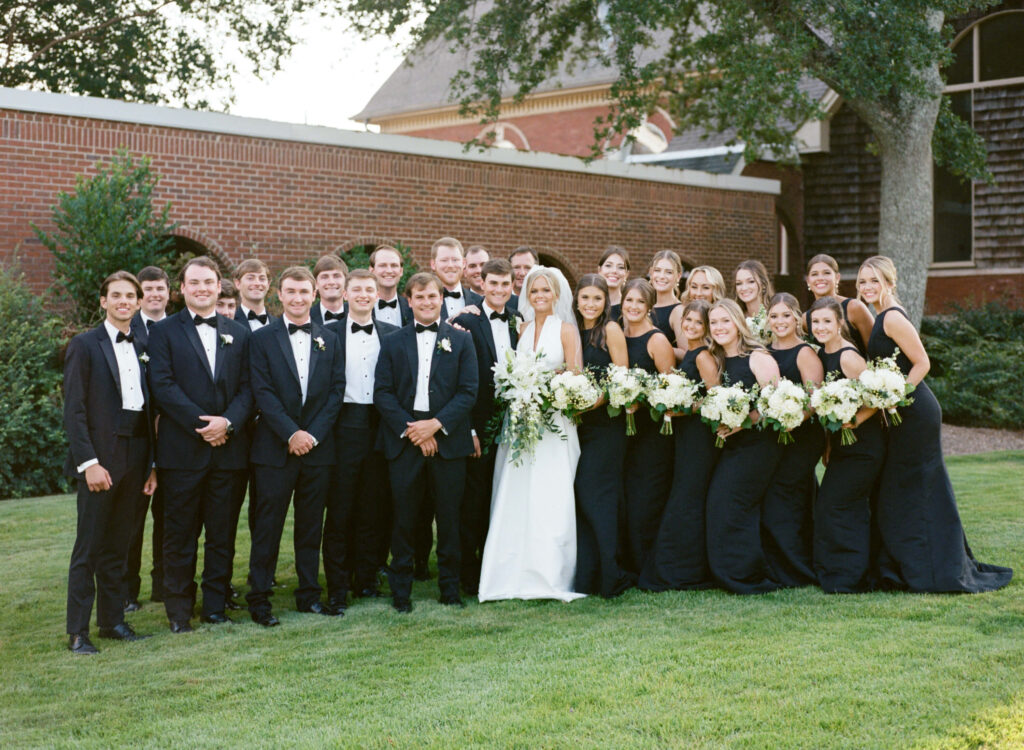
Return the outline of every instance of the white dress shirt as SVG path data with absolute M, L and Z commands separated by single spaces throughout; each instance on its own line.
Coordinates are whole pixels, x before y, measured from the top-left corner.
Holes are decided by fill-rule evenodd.
M 460 283 L 456 289 L 450 290 L 454 292 L 460 292 L 459 298 L 447 297 L 443 297 L 446 315 L 446 319 L 449 320 L 461 312 L 466 306 L 466 288 Z
M 215 326 L 202 324 L 194 326 L 199 337 L 207 357 L 211 375 L 217 372 L 215 368 L 218 339 L 217 330 Z M 193 320 L 198 313 L 187 307 L 190 316 Z M 202 317 L 210 317 L 208 316 L 199 316 Z
M 248 317 L 250 310 L 245 305 L 240 303 L 239 306 L 249 325 L 251 331 L 256 331 L 268 324 L 256 319 L 251 319 Z M 269 324 L 269 315 L 265 308 L 263 314 L 267 314 Z
M 348 403 L 373 404 L 374 375 L 380 349 L 380 342 L 376 325 L 373 325 L 373 330 L 369 335 L 362 331 L 353 333 L 351 327 L 353 320 L 349 319 L 342 322 L 350 328 L 345 334 L 346 342 L 345 364 L 346 384 L 343 402 Z
M 429 393 L 429 385 L 430 369 L 435 347 L 437 342 L 437 333 L 430 331 L 423 331 L 416 334 L 418 361 L 416 388 L 413 410 L 420 412 L 428 412 L 430 408 Z
M 395 303 L 395 307 L 381 307 L 378 299 L 378 303 L 375 307 L 375 316 L 377 320 L 394 325 L 398 327 L 402 327 L 401 310 L 401 303 L 397 294 L 393 299 Z M 383 300 L 390 303 L 393 300 Z
M 495 344 L 496 356 L 496 362 L 501 363 L 505 362 L 506 352 L 512 349 L 511 340 L 508 322 L 498 319 L 490 319 L 491 312 L 496 312 L 485 301 L 482 306 L 482 313 L 488 321 L 490 325 Z M 506 304 L 505 311 L 511 314 L 511 312 Z
M 311 335 L 303 331 L 296 331 L 289 335 L 290 342 L 299 378 L 302 404 L 306 401 L 311 350 Z M 285 323 L 286 327 L 291 322 L 286 319 Z M 309 323 L 308 319 L 303 323 Z

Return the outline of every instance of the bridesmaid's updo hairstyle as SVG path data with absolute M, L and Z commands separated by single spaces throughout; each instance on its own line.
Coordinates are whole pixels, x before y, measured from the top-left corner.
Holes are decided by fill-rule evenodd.
M 747 356 L 754 351 L 768 351 L 754 336 L 747 325 L 745 316 L 738 303 L 728 298 L 723 298 L 711 305 L 708 311 L 708 316 L 717 309 L 722 309 L 726 311 L 736 327 L 739 336 L 738 351 L 738 356 Z M 718 344 L 710 335 L 709 329 L 710 346 L 709 350 L 717 360 L 719 367 L 719 376 L 723 376 L 726 356 L 725 349 Z
M 852 339 L 849 327 L 845 318 L 841 302 L 836 298 L 831 296 L 827 296 L 815 300 L 810 306 L 808 310 L 808 317 L 818 310 L 827 309 L 832 311 L 839 323 L 841 337 L 852 345 Z
M 767 309 L 774 294 L 774 289 L 767 270 L 763 263 L 757 260 L 747 260 L 740 263 L 737 267 L 733 277 L 734 293 L 734 298 L 739 301 L 738 297 L 735 293 L 735 275 L 741 270 L 745 270 L 751 274 L 757 282 L 759 287 L 759 296 L 762 305 Z
M 713 288 L 712 296 L 714 302 L 727 297 L 727 288 L 723 277 L 720 271 L 715 267 L 708 265 L 703 265 L 692 268 L 687 276 L 687 282 L 697 273 L 703 273 Z M 682 301 L 685 302 L 689 300 L 689 284 L 687 283 L 686 290 L 682 296 Z
M 808 261 L 806 268 L 806 272 L 808 275 L 815 264 L 822 263 L 826 265 L 839 275 L 840 271 L 837 261 L 831 256 L 827 254 L 817 254 Z
M 645 303 L 648 309 L 648 314 L 650 317 L 650 312 L 654 307 L 656 300 L 656 293 L 653 287 L 648 280 L 641 278 L 636 278 L 626 282 L 622 288 L 622 299 L 624 300 L 629 293 L 634 290 L 638 290 L 642 295 Z
M 897 304 L 902 304 L 896 293 L 896 289 L 898 276 L 896 267 L 892 259 L 886 256 L 877 255 L 868 258 L 861 265 L 861 269 L 866 267 L 872 269 L 883 283 L 889 287 L 889 294 L 893 302 Z M 858 299 L 863 300 L 858 292 Z
M 704 329 L 704 339 L 708 341 L 710 336 L 709 315 L 710 305 L 704 300 L 699 299 L 689 301 L 684 305 L 680 319 L 680 326 L 682 320 L 686 318 L 691 312 L 697 312 L 701 319 Z M 686 341 L 685 336 L 681 334 L 681 327 L 677 334 L 678 341 Z
M 586 338 L 593 347 L 603 350 L 607 350 L 605 328 L 609 320 L 609 290 L 606 279 L 597 273 L 587 273 L 580 278 L 574 293 L 573 309 L 578 329 L 582 337 Z M 591 329 L 586 329 L 584 320 L 578 309 L 580 290 L 591 287 L 599 289 L 604 294 L 604 307 Z
M 777 305 L 782 304 L 788 308 L 797 320 L 797 336 L 802 337 L 806 334 L 804 323 L 804 318 L 801 312 L 799 303 L 795 296 L 786 292 L 780 292 L 773 295 L 765 309 L 769 312 Z

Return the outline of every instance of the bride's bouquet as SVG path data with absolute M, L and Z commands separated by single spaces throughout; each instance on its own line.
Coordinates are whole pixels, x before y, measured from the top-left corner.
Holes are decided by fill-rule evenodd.
M 669 373 L 652 375 L 648 378 L 645 399 L 649 405 L 652 420 L 662 422 L 660 435 L 673 435 L 671 412 L 681 412 L 690 413 L 700 390 L 700 385 L 692 381 L 684 374 L 674 371 Z
M 778 442 L 783 445 L 791 444 L 795 441 L 790 431 L 800 425 L 803 421 L 811 399 L 803 387 L 785 378 L 780 378 L 776 384 L 769 384 L 762 389 L 757 400 L 757 409 L 761 416 L 760 425 L 762 429 L 769 427 L 780 432 Z
M 524 457 L 531 455 L 545 430 L 558 433 L 558 427 L 554 424 L 550 385 L 554 373 L 542 362 L 543 353 L 511 351 L 506 352 L 505 363 L 498 362 L 493 366 L 496 398 L 505 413 L 501 428 L 499 442 L 507 444 L 513 464 L 519 465 Z
M 550 381 L 551 400 L 552 406 L 575 423 L 579 424 L 579 414 L 594 406 L 602 396 L 602 392 L 593 375 L 588 372 L 576 373 L 569 371 L 565 371 L 555 375 Z
M 867 363 L 867 368 L 858 376 L 863 396 L 863 404 L 880 410 L 889 416 L 889 420 L 893 426 L 899 425 L 902 421 L 896 407 L 910 405 L 914 399 L 908 395 L 914 390 L 914 385 L 907 381 L 895 360 L 899 353 L 898 347 L 889 358 L 878 358 Z
M 607 410 L 610 416 L 615 417 L 624 409 L 640 404 L 644 397 L 645 385 L 648 375 L 645 371 L 639 368 L 630 368 L 614 365 L 610 365 L 607 369 L 606 377 L 603 384 L 608 398 L 608 405 Z M 626 426 L 626 435 L 631 436 L 636 434 L 635 414 L 627 411 Z
M 810 403 L 823 427 L 830 432 L 841 431 L 841 445 L 846 446 L 851 445 L 857 440 L 853 430 L 843 426 L 852 421 L 863 402 L 862 390 L 858 381 L 845 378 L 827 380 L 812 393 Z
M 746 390 L 741 386 L 718 385 L 709 389 L 700 407 L 701 420 L 710 425 L 716 436 L 715 446 L 720 448 L 725 446 L 725 438 L 718 434 L 719 427 L 725 426 L 730 429 L 748 428 L 752 425 L 750 414 L 752 403 L 756 396 L 755 392 Z

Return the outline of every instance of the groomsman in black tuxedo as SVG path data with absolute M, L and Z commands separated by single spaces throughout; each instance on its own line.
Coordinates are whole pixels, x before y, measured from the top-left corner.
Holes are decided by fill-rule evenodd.
M 528 246 L 520 246 L 513 250 L 509 257 L 513 272 L 513 293 L 509 303 L 514 309 L 518 309 L 519 296 L 522 290 L 522 286 L 526 276 L 533 267 L 539 263 L 538 253 L 532 248 Z
M 141 585 L 141 560 L 146 518 L 151 506 L 153 520 L 152 541 L 151 601 L 163 602 L 163 489 L 158 486 L 152 497 L 140 492 L 123 577 L 123 603 L 126 614 L 142 608 L 139 601 Z M 147 266 L 140 270 L 137 277 L 142 290 L 141 308 L 131 319 L 131 332 L 135 340 L 144 352 L 148 349 L 148 330 L 156 323 L 165 318 L 170 292 L 169 277 L 163 269 L 155 266 Z
M 253 335 L 250 347 L 251 380 L 256 404 L 261 414 L 252 439 L 251 458 L 255 486 L 255 527 L 250 556 L 250 591 L 246 596 L 253 621 L 267 628 L 280 624 L 271 611 L 270 597 L 277 554 L 290 502 L 294 501 L 294 537 L 295 561 L 299 585 L 295 593 L 298 611 L 329 615 L 344 613 L 320 602 L 321 587 L 318 582 L 324 510 L 335 457 L 334 427 L 345 388 L 345 364 L 339 341 L 328 327 L 311 322 L 310 310 L 314 300 L 315 280 L 308 268 L 297 266 L 284 270 L 277 285 L 284 315 Z
M 463 276 L 463 282 L 468 285 L 473 292 L 484 297 L 482 271 L 483 265 L 491 258 L 488 251 L 483 245 L 473 245 L 466 250 L 465 263 L 465 268 Z
M 346 276 L 349 270 L 347 265 L 339 256 L 331 254 L 320 257 L 312 271 L 316 281 L 316 292 L 319 300 L 314 303 L 310 311 L 311 319 L 318 325 L 331 324 L 335 323 L 343 318 L 346 310 L 345 291 Z
M 434 242 L 431 249 L 430 267 L 443 283 L 443 294 L 442 319 L 451 320 L 467 305 L 479 305 L 483 298 L 462 282 L 465 266 L 464 250 L 460 241 L 452 237 L 443 237 Z
M 269 269 L 263 261 L 255 258 L 249 258 L 240 262 L 233 273 L 233 283 L 239 293 L 240 301 L 235 314 L 236 321 L 249 326 L 250 330 L 255 331 L 268 324 L 274 318 L 268 312 L 265 305 L 267 295 L 270 290 L 270 278 Z
M 131 321 L 143 292 L 135 276 L 120 270 L 105 279 L 100 289 L 100 303 L 106 319 L 96 328 L 73 337 L 67 349 L 64 372 L 64 419 L 70 445 L 64 472 L 78 480 L 77 533 L 69 567 L 67 609 L 68 648 L 77 655 L 98 653 L 88 637 L 94 597 L 100 637 L 126 641 L 141 639 L 124 620 L 122 581 L 138 496 L 155 492 L 157 478 L 152 468 L 152 417 L 145 377 L 146 353 L 131 331 Z
M 512 291 L 512 266 L 505 259 L 494 259 L 485 263 L 481 272 L 484 294 L 484 300 L 479 314 L 463 313 L 454 322 L 471 333 L 475 348 L 479 381 L 479 391 L 472 412 L 473 453 L 467 464 L 465 489 L 461 518 L 461 581 L 466 594 L 477 595 L 483 549 L 488 531 L 492 484 L 495 465 L 495 452 L 487 440 L 487 428 L 495 413 L 494 364 L 505 361 L 506 353 L 514 350 L 518 342 L 517 314 L 506 305 Z
M 189 260 L 181 271 L 181 288 L 186 308 L 151 328 L 149 345 L 150 383 L 160 415 L 156 455 L 158 474 L 165 491 L 164 583 L 166 611 L 173 633 L 190 632 L 196 593 L 195 577 L 199 533 L 205 529 L 202 621 L 214 624 L 228 622 L 225 612 L 231 572 L 231 509 L 246 479 L 248 463 L 248 424 L 253 411 L 248 362 L 249 328 L 214 313 L 221 285 L 219 267 L 210 257 L 202 256 Z
M 377 297 L 375 277 L 364 268 L 349 272 L 346 282 L 347 316 L 331 328 L 338 336 L 345 363 L 345 391 L 336 428 L 336 460 L 327 505 L 323 542 L 323 555 L 330 607 L 339 612 L 345 612 L 348 590 L 362 597 L 378 597 L 377 572 L 384 562 L 380 558 L 380 550 L 389 545 L 391 495 L 386 479 L 387 464 L 381 452 L 375 447 L 380 416 L 373 404 L 374 377 L 382 339 L 399 329 L 374 318 Z
M 377 439 L 388 461 L 394 502 L 394 527 L 392 537 L 392 560 L 389 576 L 395 610 L 411 612 L 410 596 L 413 577 L 414 531 L 428 484 L 433 489 L 437 507 L 439 583 L 442 604 L 463 606 L 459 592 L 460 549 L 459 516 L 465 480 L 465 459 L 473 452 L 470 413 L 477 396 L 478 376 L 471 337 L 441 320 L 442 283 L 434 274 L 419 273 L 409 279 L 406 291 L 416 322 L 383 339 L 375 373 L 374 402 L 382 417 Z
M 398 286 L 404 271 L 402 256 L 396 248 L 386 245 L 380 245 L 370 255 L 370 269 L 377 281 L 378 300 L 376 306 L 375 316 L 376 320 L 398 327 L 402 327 L 411 323 L 413 318 L 407 299 L 399 294 Z
M 216 312 L 230 319 L 234 319 L 239 303 L 239 294 L 231 280 L 222 278 L 221 281 L 221 290 L 218 296 L 216 307 Z

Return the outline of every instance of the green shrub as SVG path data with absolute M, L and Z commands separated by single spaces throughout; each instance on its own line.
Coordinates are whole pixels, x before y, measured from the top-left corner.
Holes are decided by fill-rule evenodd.
M 1024 429 L 1024 310 L 1012 308 L 999 303 L 990 303 L 976 308 L 956 308 L 952 315 L 925 318 L 922 324 L 922 336 L 932 364 L 928 382 L 942 406 L 944 421 L 955 424 L 1016 429 Z
M 67 445 L 62 419 L 61 389 L 62 373 L 58 363 L 58 353 L 61 335 L 61 321 L 46 311 L 38 297 L 27 288 L 20 275 L 0 265 L 0 376 L 0 480 L 0 498 L 24 497 L 66 491 L 67 487 L 62 471 Z

